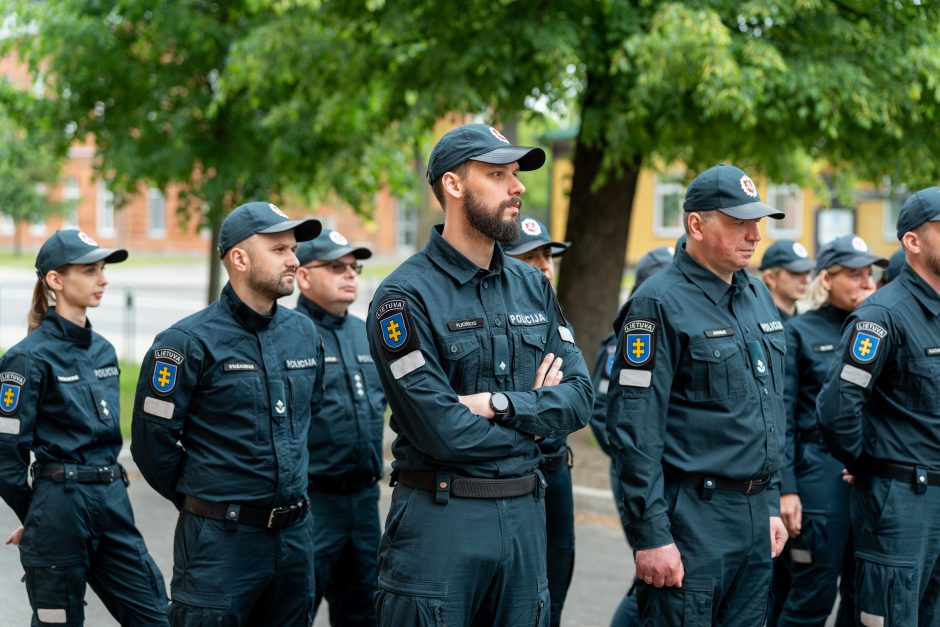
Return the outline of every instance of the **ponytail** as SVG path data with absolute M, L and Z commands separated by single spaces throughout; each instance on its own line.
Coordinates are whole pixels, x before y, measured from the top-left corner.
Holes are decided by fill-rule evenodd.
M 41 325 L 48 311 L 51 301 L 54 305 L 55 299 L 55 292 L 49 288 L 44 277 L 39 278 L 34 287 L 30 311 L 28 317 L 28 329 L 27 333 L 30 333 Z M 65 274 L 68 269 L 68 264 L 55 270 L 60 274 Z

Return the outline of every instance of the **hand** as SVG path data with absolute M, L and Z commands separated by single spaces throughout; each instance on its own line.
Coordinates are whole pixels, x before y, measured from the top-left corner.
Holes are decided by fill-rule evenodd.
M 555 358 L 553 353 L 546 354 L 536 372 L 535 379 L 533 385 L 533 390 L 543 387 L 550 387 L 559 384 L 563 378 L 563 374 L 560 369 L 563 362 L 561 357 Z
M 850 486 L 855 484 L 855 476 L 849 473 L 847 469 L 843 468 L 841 472 L 842 473 L 841 480 Z
M 674 543 L 665 546 L 648 549 L 637 550 L 635 557 L 636 577 L 648 584 L 660 588 L 664 586 L 675 586 L 680 588 L 684 577 L 684 567 L 681 560 L 681 555 Z
M 772 516 L 770 520 L 771 558 L 775 558 L 781 553 L 788 538 L 786 527 L 780 517 Z
M 5 542 L 6 545 L 19 545 L 24 530 L 24 526 L 20 526 L 12 532 L 10 534 L 6 539 Z
M 796 537 L 800 535 L 802 523 L 802 507 L 801 500 L 798 494 L 791 493 L 780 495 L 780 504 L 781 518 L 785 526 L 790 537 Z
M 859 292 L 852 298 L 852 302 L 853 308 L 856 307 L 869 296 L 875 292 L 874 285 L 869 288 L 864 289 Z
M 496 416 L 490 405 L 490 398 L 492 394 L 488 392 L 466 395 L 458 395 L 459 402 L 469 409 L 472 413 L 488 419 L 492 419 Z

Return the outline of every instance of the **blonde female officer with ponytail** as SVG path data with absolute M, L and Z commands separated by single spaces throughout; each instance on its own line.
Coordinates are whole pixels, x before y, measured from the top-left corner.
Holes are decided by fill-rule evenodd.
M 84 624 L 84 593 L 88 583 L 122 626 L 167 626 L 165 583 L 135 525 L 126 487 L 126 474 L 117 459 L 122 443 L 119 415 L 119 369 L 113 345 L 92 330 L 85 311 L 100 304 L 107 284 L 104 264 L 125 261 L 127 250 L 101 248 L 88 235 L 76 230 L 60 230 L 42 245 L 36 260 L 37 277 L 27 337 L 0 358 L 0 497 L 12 508 L 24 526 L 12 534 L 7 543 L 18 544 L 35 626 L 58 625 L 78 626 Z M 29 468 L 30 453 L 35 454 L 36 462 Z

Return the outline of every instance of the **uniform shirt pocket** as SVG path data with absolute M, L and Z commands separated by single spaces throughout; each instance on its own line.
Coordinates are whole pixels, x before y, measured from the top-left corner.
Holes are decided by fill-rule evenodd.
M 785 336 L 781 333 L 767 335 L 765 344 L 768 348 L 767 352 L 771 365 L 774 389 L 778 393 L 783 393 L 785 382 L 785 355 L 787 348 Z
M 734 342 L 707 341 L 690 345 L 690 353 L 692 361 L 692 386 L 689 392 L 692 400 L 700 401 L 711 400 L 717 401 L 746 396 L 747 382 L 751 377 L 744 365 L 740 347 Z
M 547 337 L 545 329 L 520 333 L 515 343 L 517 354 L 517 365 L 521 360 L 522 368 L 517 367 L 516 371 L 521 373 L 522 380 L 517 382 L 517 389 L 527 390 L 533 387 L 536 371 L 544 356 Z
M 438 353 L 441 357 L 441 364 L 452 387 L 459 394 L 469 394 L 476 393 L 479 378 L 481 357 L 480 344 L 475 336 L 461 337 L 448 336 L 438 340 Z
M 940 411 L 940 359 L 934 358 L 909 359 L 908 368 L 911 386 L 905 386 L 913 393 L 904 404 L 916 410 L 936 413 L 934 412 Z M 905 387 L 899 386 L 895 390 L 901 390 Z

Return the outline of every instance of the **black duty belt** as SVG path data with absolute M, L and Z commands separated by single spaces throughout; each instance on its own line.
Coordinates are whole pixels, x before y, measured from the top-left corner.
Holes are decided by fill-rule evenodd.
M 392 485 L 399 483 L 406 486 L 427 491 L 449 490 L 451 496 L 466 498 L 505 498 L 521 496 L 533 493 L 538 485 L 538 476 L 534 474 L 516 478 L 502 479 L 475 478 L 450 475 L 450 485 L 438 485 L 447 481 L 438 482 L 438 473 L 427 471 L 400 471 L 393 476 Z
M 234 504 L 222 504 L 212 502 L 186 495 L 181 509 L 196 515 L 211 519 L 273 529 L 279 529 L 284 528 L 303 518 L 309 508 L 309 501 L 304 498 L 290 505 L 268 509 L 251 507 Z
M 822 433 L 817 429 L 813 430 L 806 430 L 798 432 L 798 438 L 800 442 L 805 443 L 825 444 L 825 442 Z
M 550 473 L 558 471 L 565 467 L 572 467 L 573 463 L 573 453 L 570 447 L 566 447 L 561 452 L 554 454 L 543 454 L 543 460 L 538 468 L 544 473 Z
M 886 478 L 901 481 L 925 488 L 929 485 L 940 486 L 940 471 L 926 469 L 926 467 L 919 467 L 878 460 L 874 460 L 869 467 L 872 474 Z
M 746 495 L 752 495 L 761 493 L 767 488 L 770 482 L 770 477 L 764 477 L 748 480 L 734 480 L 697 473 L 687 473 L 674 470 L 666 470 L 665 475 L 670 480 L 694 485 L 705 491 L 720 490 L 740 492 Z
M 309 479 L 308 489 L 330 493 L 353 493 L 375 485 L 378 480 L 378 477 L 341 477 L 337 478 L 323 477 Z
M 104 466 L 92 466 L 65 464 L 37 464 L 32 468 L 34 478 L 51 480 L 57 483 L 72 481 L 80 483 L 110 483 L 119 480 L 127 484 L 127 474 L 124 468 L 119 464 Z

